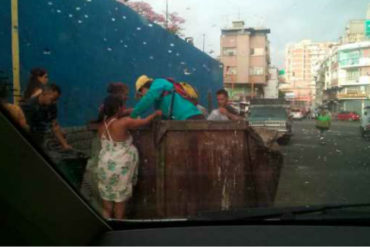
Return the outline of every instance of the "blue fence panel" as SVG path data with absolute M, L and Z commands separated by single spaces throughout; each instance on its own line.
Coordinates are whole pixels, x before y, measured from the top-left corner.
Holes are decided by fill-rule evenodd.
M 222 87 L 222 69 L 220 63 L 175 35 L 171 34 L 159 26 L 148 21 L 124 5 L 113 0 L 34 0 L 30 1 L 19 1 L 19 20 L 22 90 L 26 85 L 29 72 L 33 67 L 45 67 L 49 72 L 50 81 L 60 85 L 62 89 L 62 96 L 59 103 L 59 120 L 63 126 L 76 126 L 85 124 L 97 116 L 97 110 L 106 95 L 106 88 L 109 83 L 119 81 L 127 83 L 130 87 L 130 95 L 129 106 L 134 106 L 136 102 L 134 98 L 134 86 L 136 78 L 144 73 L 154 78 L 165 77 L 172 77 L 179 81 L 187 81 L 196 87 L 201 95 L 200 103 L 207 106 L 207 93 L 211 92 L 215 103 L 214 93 Z M 0 2 L 1 18 L 6 20 L 10 17 L 7 11 L 3 11 L 4 6 L 9 9 L 10 0 Z M 9 70 L 9 55 L 1 58 L 0 65 Z M 2 50 L 9 52 L 10 48 L 5 45 Z M 11 33 L 6 32 L 6 37 Z M 1 38 L 1 45 L 4 43 Z

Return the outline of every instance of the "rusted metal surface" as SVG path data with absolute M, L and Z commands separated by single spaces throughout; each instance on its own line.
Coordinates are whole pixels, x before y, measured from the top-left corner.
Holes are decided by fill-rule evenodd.
M 140 156 L 139 182 L 134 191 L 131 218 L 164 218 L 193 216 L 202 211 L 227 210 L 229 209 L 272 205 L 275 197 L 282 163 L 282 155 L 278 152 L 266 147 L 259 135 L 244 122 L 174 121 L 164 121 L 147 128 L 133 131 L 135 143 L 139 150 Z

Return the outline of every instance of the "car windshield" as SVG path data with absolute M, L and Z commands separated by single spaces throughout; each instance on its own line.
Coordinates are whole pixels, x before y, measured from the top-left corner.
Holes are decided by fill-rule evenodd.
M 254 107 L 250 109 L 250 119 L 257 118 L 267 118 L 265 119 L 272 118 L 283 118 L 283 119 L 287 117 L 286 111 L 284 108 L 280 107 Z
M 30 143 L 34 148 L 35 160 L 49 163 L 55 173 L 45 176 L 45 189 L 62 179 L 62 185 L 68 187 L 106 222 L 192 219 L 207 212 L 230 212 L 240 209 L 270 209 L 327 205 L 365 204 L 370 202 L 370 126 L 363 112 L 370 107 L 370 5 L 368 0 L 345 1 L 341 0 L 259 0 L 49 0 L 39 1 L 2 0 L 0 4 L 0 70 L 1 116 L 18 128 L 8 128 L 3 134 L 20 133 L 26 138 L 11 144 L 11 138 L 1 138 L 1 148 L 9 157 L 7 165 L 20 170 L 28 166 L 17 160 Z M 28 175 L 39 182 L 44 173 L 40 171 Z M 253 124 L 254 120 L 279 120 L 268 124 Z M 18 180 L 7 185 L 9 192 Z

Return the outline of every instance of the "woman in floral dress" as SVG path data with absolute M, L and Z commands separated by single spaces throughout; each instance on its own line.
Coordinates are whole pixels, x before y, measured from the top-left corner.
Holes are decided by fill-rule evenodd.
M 161 116 L 162 112 L 158 111 L 144 119 L 133 119 L 129 117 L 118 118 L 123 104 L 122 98 L 113 95 L 106 98 L 103 109 L 104 115 L 104 120 L 99 129 L 99 135 L 101 142 L 101 148 L 98 161 L 98 190 L 103 202 L 103 217 L 110 218 L 121 219 L 125 217 L 125 203 L 132 195 L 132 188 L 137 176 L 138 164 L 139 159 L 137 149 L 133 144 L 133 140 L 128 130 L 149 124 L 156 116 Z

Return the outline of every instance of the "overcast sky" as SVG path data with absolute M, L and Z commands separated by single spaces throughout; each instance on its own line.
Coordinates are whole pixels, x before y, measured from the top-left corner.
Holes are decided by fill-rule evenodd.
M 231 25 L 232 20 L 241 19 L 245 21 L 248 27 L 266 27 L 271 29 L 271 33 L 269 37 L 271 44 L 271 57 L 273 65 L 278 66 L 282 68 L 284 64 L 284 50 L 287 43 L 299 41 L 303 39 L 310 39 L 316 41 L 337 41 L 339 36 L 343 35 L 346 23 L 351 19 L 361 19 L 366 18 L 367 6 L 370 0 L 168 0 L 170 12 L 177 12 L 186 20 L 184 35 L 194 37 L 196 46 L 201 49 L 203 40 L 203 34 L 206 34 L 206 51 L 215 50 L 214 56 L 219 55 L 220 46 L 219 44 L 221 28 Z M 152 5 L 155 11 L 163 13 L 165 10 L 166 0 L 144 0 Z

